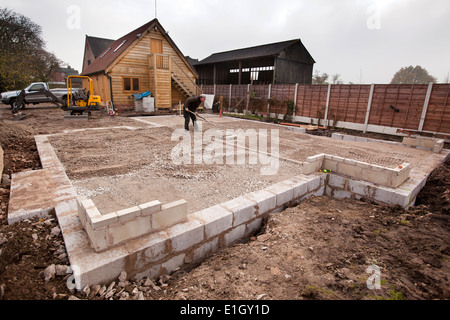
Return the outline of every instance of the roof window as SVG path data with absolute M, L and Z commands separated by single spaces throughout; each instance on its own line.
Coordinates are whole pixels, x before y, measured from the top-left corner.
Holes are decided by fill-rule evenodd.
M 107 48 L 109 49 L 105 51 L 100 57 L 100 59 L 104 57 L 111 49 L 112 48 Z
M 112 52 L 114 53 L 120 49 L 125 43 L 127 40 L 126 40 L 122 41 L 122 43 Z

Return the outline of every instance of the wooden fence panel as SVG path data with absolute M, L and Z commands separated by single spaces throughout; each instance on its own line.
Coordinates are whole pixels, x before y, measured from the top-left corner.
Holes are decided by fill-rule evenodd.
M 370 91 L 370 86 L 364 85 L 334 85 L 331 90 L 328 119 L 346 122 L 364 124 Z
M 320 118 L 324 119 L 328 92 L 328 85 L 302 85 L 298 87 L 297 98 L 297 110 L 296 115 L 305 117 L 316 118 L 320 117 Z
M 450 91 L 450 85 L 446 84 L 434 84 L 424 124 L 424 131 L 435 131 L 445 133 L 450 133 L 450 103 L 449 99 Z
M 371 111 L 369 120 L 369 124 L 382 126 L 395 127 L 403 129 L 416 130 L 419 128 L 420 120 L 428 87 L 428 85 L 376 85 L 375 88 Z M 396 108 L 399 112 L 395 112 Z
M 369 125 L 384 126 L 415 131 L 419 130 L 420 123 L 429 85 L 382 85 L 375 85 L 368 122 Z M 296 104 L 296 116 L 318 119 L 324 119 L 328 95 L 328 85 L 255 85 L 250 87 L 251 95 L 264 99 L 270 97 L 280 102 L 297 99 Z M 364 124 L 370 95 L 371 85 L 332 85 L 330 93 L 327 119 L 359 124 Z M 424 131 L 442 133 L 450 133 L 450 84 L 434 84 L 429 103 L 423 128 Z M 247 96 L 248 85 L 231 85 L 231 99 L 230 103 L 232 107 Z M 216 85 L 216 95 L 221 95 L 228 100 L 230 95 L 230 85 Z M 272 106 L 270 112 L 281 114 L 287 113 L 286 103 Z M 208 94 L 214 94 L 214 86 L 203 86 L 203 93 Z M 246 103 L 242 102 L 240 107 L 245 107 Z M 262 111 L 266 112 L 266 107 L 263 107 Z

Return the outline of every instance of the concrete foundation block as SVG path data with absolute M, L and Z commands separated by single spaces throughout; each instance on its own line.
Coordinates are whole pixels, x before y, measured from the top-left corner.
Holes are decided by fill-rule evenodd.
M 395 192 L 394 190 L 382 187 L 377 187 L 375 190 L 374 196 L 374 200 L 380 202 L 390 204 L 397 204 L 403 207 L 407 207 L 410 202 L 410 196 L 408 192 L 403 193 L 399 192 Z
M 86 210 L 87 222 L 92 225 L 92 219 L 99 218 L 101 218 L 101 214 L 99 210 L 95 207 L 88 207 L 90 208 L 86 208 Z
M 331 170 L 332 172 L 336 172 L 337 170 L 337 162 L 334 161 L 330 159 L 325 159 L 322 167 L 324 168 L 322 169 Z
M 308 193 L 315 191 L 320 187 L 321 187 L 321 183 L 323 186 L 324 178 L 323 176 L 314 176 L 314 178 L 308 181 Z
M 252 222 L 247 225 L 247 236 L 249 236 L 253 234 L 255 232 L 259 230 L 262 226 L 262 218 L 259 218 Z
M 243 239 L 246 233 L 246 225 L 244 224 L 234 228 L 230 231 L 224 234 L 224 245 L 227 247 L 231 245 L 235 242 L 239 240 Z
M 429 149 L 433 149 L 436 143 L 436 140 L 432 138 L 422 137 L 417 137 L 416 140 L 416 147 L 419 147 Z
M 433 148 L 433 152 L 435 153 L 439 153 L 443 150 L 445 141 L 443 140 L 437 140 L 434 147 Z
M 141 210 L 138 206 L 134 206 L 123 210 L 118 211 L 117 214 L 116 213 L 119 222 L 126 222 L 134 219 L 141 215 Z
M 94 230 L 95 229 L 102 228 L 102 227 L 106 227 L 113 224 L 118 222 L 120 220 L 119 219 L 116 212 L 114 212 L 98 217 L 96 217 L 91 219 L 91 224 Z
M 169 274 L 173 273 L 173 271 L 183 265 L 184 265 L 184 263 L 186 255 L 185 254 L 181 254 L 179 255 L 174 257 L 163 263 L 162 264 L 161 266 L 164 273 Z
M 338 169 L 338 173 L 341 174 L 355 178 L 359 179 L 363 178 L 363 168 L 357 167 L 356 164 L 357 163 L 351 164 L 347 162 L 345 163 L 339 163 Z
M 152 230 L 151 218 L 147 217 L 142 217 L 129 221 L 125 223 L 121 223 L 110 226 L 107 228 L 108 232 L 108 243 L 109 247 L 115 246 L 124 242 L 128 240 L 134 239 L 143 235 L 150 233 Z
M 344 163 L 345 160 L 346 159 L 338 156 L 328 155 L 326 158 L 330 160 L 334 161 L 338 163 Z
M 348 179 L 336 174 L 332 174 L 329 176 L 328 183 L 329 187 L 344 189 L 345 187 L 346 182 Z
M 308 157 L 306 160 L 306 161 L 310 163 L 317 162 L 322 162 L 324 160 L 325 156 L 324 154 L 319 154 L 317 155 Z
M 258 206 L 256 202 L 244 197 L 240 197 L 235 199 L 234 199 L 221 204 L 221 206 L 233 212 L 233 226 L 237 226 L 245 222 L 254 218 L 258 215 Z
M 90 242 L 92 246 L 96 252 L 100 252 L 106 250 L 110 245 L 108 239 L 108 232 L 107 228 L 101 228 L 94 230 L 89 222 L 86 226 L 85 230 L 89 237 Z
M 333 133 L 331 137 L 333 139 L 339 140 L 343 140 L 344 136 L 343 134 Z
M 350 135 L 344 135 L 342 140 L 345 141 L 355 141 L 355 137 L 354 137 Z
M 322 184 L 319 189 L 318 189 L 310 195 L 313 196 L 318 197 L 323 196 L 325 192 L 325 188 L 326 188 L 324 184 Z
M 271 192 L 276 195 L 276 206 L 278 207 L 283 205 L 293 200 L 293 188 L 283 183 L 278 183 L 276 184 L 271 186 L 263 190 L 265 190 Z
M 256 203 L 258 207 L 258 214 L 260 215 L 271 211 L 276 208 L 277 205 L 276 200 L 276 195 L 268 191 L 264 190 L 260 190 L 260 191 L 250 193 L 245 195 L 244 197 L 252 201 L 256 202 Z
M 86 210 L 82 203 L 80 203 L 84 200 L 88 200 L 86 199 L 78 199 L 77 202 L 77 208 L 78 216 L 80 221 L 84 228 L 86 225 L 87 221 L 87 217 Z
M 333 198 L 338 199 L 343 199 L 347 198 L 347 199 L 352 197 L 352 193 L 348 191 L 342 190 L 334 190 L 333 194 Z
M 373 167 L 370 169 L 363 169 L 361 179 L 381 186 L 388 186 L 390 182 L 392 177 L 393 173 L 386 170 L 376 170 L 376 167 L 371 166 Z
M 348 180 L 347 185 L 348 185 L 348 189 L 351 193 L 365 197 L 371 198 L 374 196 L 372 195 L 371 190 L 367 184 L 368 183 L 361 183 L 360 181 L 352 180 Z
M 416 140 L 415 138 L 405 137 L 404 136 L 402 143 L 408 146 L 415 147 L 416 147 Z
M 181 224 L 178 224 L 166 230 L 168 235 L 171 240 L 173 252 L 179 252 L 183 251 L 200 243 L 204 240 L 204 225 L 198 221 L 194 219 L 190 219 L 189 221 Z
M 157 212 L 161 211 L 161 207 L 162 205 L 160 201 L 154 201 L 148 203 L 142 204 L 137 207 L 139 207 L 141 211 L 141 215 L 145 216 L 150 215 Z
M 156 230 L 156 229 L 160 229 L 165 228 L 184 221 L 187 219 L 187 202 L 184 200 L 180 200 L 175 202 L 161 206 L 161 211 L 155 213 L 151 215 L 152 221 L 152 228 Z
M 293 177 L 295 178 L 287 179 L 289 180 L 284 180 L 282 183 L 292 188 L 293 192 L 292 199 L 296 199 L 301 197 L 305 195 L 308 191 L 308 183 L 306 180 Z
M 143 248 L 137 256 L 138 257 L 134 265 L 134 269 L 139 270 L 147 266 L 149 263 L 159 261 L 168 256 L 169 252 L 168 253 L 169 244 L 170 240 L 168 234 L 164 231 L 154 233 L 150 234 L 143 237 L 139 240 L 144 244 L 141 245 Z M 133 242 L 125 244 L 128 251 L 133 252 L 139 252 L 137 248 L 132 247 Z
M 330 197 L 334 196 L 333 195 L 334 189 L 332 187 L 328 186 L 326 186 L 325 189 L 324 195 Z
M 361 162 L 357 161 L 359 162 L 356 162 L 356 166 L 364 169 L 370 169 L 370 165 L 369 163 Z
M 190 215 L 191 218 L 194 218 L 202 222 L 204 226 L 205 239 L 209 239 L 218 235 L 232 228 L 233 222 L 233 212 L 225 208 L 220 205 L 215 206 L 211 207 L 195 213 Z
M 155 265 L 145 269 L 144 271 L 136 273 L 135 278 L 138 279 L 150 278 L 151 279 L 156 279 L 160 276 L 161 276 L 163 272 L 161 269 L 161 265 L 157 265 L 159 264 Z
M 206 258 L 219 250 L 219 237 L 216 237 L 211 240 L 203 244 L 193 251 L 193 261 L 198 262 Z
M 305 133 L 306 133 L 306 129 L 305 128 L 295 127 L 287 127 L 288 130 L 296 132 Z

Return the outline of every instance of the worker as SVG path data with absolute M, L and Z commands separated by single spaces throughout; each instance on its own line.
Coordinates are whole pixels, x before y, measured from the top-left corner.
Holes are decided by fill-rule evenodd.
M 186 100 L 184 107 L 185 129 L 187 131 L 189 131 L 189 127 L 190 119 L 192 119 L 193 124 L 195 132 L 197 129 L 198 131 L 196 112 L 197 114 L 197 110 L 201 103 L 205 102 L 205 97 L 203 96 L 195 96 L 197 97 L 192 97 Z

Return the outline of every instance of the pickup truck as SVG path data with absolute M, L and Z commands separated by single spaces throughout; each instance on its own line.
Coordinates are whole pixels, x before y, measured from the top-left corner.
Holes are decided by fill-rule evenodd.
M 67 89 L 63 88 L 49 89 L 49 84 L 44 82 L 34 82 L 24 89 L 25 93 L 24 104 L 32 104 L 47 103 L 52 102 L 52 99 L 44 94 L 35 94 L 41 90 L 46 90 L 51 92 L 55 96 L 64 101 L 68 100 L 67 99 Z M 1 102 L 11 106 L 11 108 L 14 108 L 15 102 L 22 90 L 18 90 L 16 91 L 10 91 L 1 93 Z M 80 89 L 72 89 L 74 93 Z

